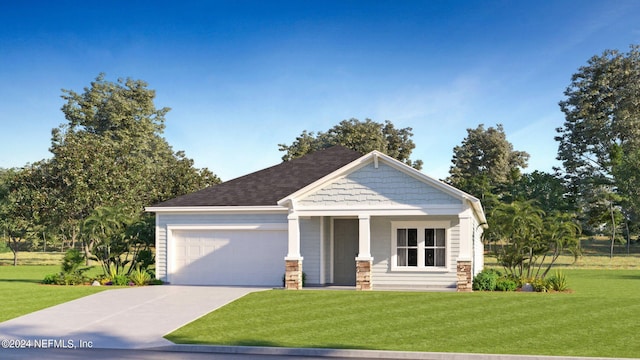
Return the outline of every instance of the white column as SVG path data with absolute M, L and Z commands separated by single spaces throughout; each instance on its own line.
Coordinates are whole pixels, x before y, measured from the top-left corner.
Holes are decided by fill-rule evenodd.
M 372 257 L 370 249 L 371 245 L 370 234 L 370 215 L 359 215 L 359 252 L 356 260 L 372 260 Z
M 303 260 L 300 252 L 300 235 L 299 220 L 297 214 L 290 213 L 288 216 L 288 253 L 284 260 Z

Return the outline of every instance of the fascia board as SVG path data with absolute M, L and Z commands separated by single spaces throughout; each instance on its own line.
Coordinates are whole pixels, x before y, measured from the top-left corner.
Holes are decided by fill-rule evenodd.
M 349 206 L 339 207 L 341 206 L 327 207 L 318 206 L 310 207 L 301 207 L 296 209 L 296 213 L 300 216 L 356 216 L 366 214 L 373 216 L 422 216 L 426 215 L 451 216 L 457 216 L 463 210 L 461 205 L 442 205 L 438 206 L 428 205 L 422 206 L 389 205 L 385 206 Z
M 288 207 L 278 206 L 191 206 L 189 207 L 146 207 L 145 212 L 166 213 L 288 213 Z

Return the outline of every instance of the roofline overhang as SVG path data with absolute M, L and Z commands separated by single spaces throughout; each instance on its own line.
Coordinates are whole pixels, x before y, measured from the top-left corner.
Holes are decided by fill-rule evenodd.
M 466 199 L 471 205 L 474 211 L 477 215 L 479 223 L 479 226 L 481 226 L 485 229 L 489 228 L 488 227 L 487 220 L 482 206 L 480 200 L 476 198 L 471 196 L 470 198 L 466 198 Z
M 146 207 L 145 212 L 166 213 L 287 213 L 289 209 L 288 207 L 280 206 L 274 206 L 205 206 L 165 207 Z
M 381 161 L 422 181 L 431 185 L 439 188 L 446 193 L 458 198 L 463 201 L 468 201 L 476 214 L 481 226 L 487 229 L 487 220 L 481 203 L 479 199 L 442 181 L 438 180 L 415 169 L 388 155 L 376 150 L 375 150 L 353 161 L 295 192 L 278 201 L 278 205 L 282 206 L 293 205 L 297 199 L 314 190 L 321 186 L 328 181 L 338 178 L 351 170 L 369 163 L 369 161 L 373 161 L 376 165 Z

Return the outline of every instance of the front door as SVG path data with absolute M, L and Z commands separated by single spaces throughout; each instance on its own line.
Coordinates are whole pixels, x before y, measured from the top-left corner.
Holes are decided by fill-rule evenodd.
M 357 257 L 359 249 L 359 223 L 358 219 L 334 219 L 334 285 L 356 286 L 356 273 L 355 258 Z

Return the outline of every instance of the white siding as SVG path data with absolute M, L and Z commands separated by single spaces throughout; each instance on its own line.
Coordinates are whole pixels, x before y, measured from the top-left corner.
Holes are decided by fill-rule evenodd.
M 304 259 L 302 265 L 303 271 L 306 276 L 306 284 L 315 285 L 320 284 L 321 258 L 320 254 L 321 250 L 321 217 L 314 217 L 309 219 L 300 219 L 300 238 L 301 254 Z
M 484 246 L 482 240 L 483 229 L 474 218 L 473 224 L 474 226 L 473 238 L 474 244 L 473 273 L 473 277 L 483 270 L 484 264 Z
M 326 206 L 339 205 L 343 206 L 382 205 L 394 205 L 398 204 L 415 205 L 454 205 L 461 204 L 460 200 L 409 175 L 384 164 L 379 164 L 377 170 L 372 163 L 342 178 L 338 179 L 300 200 L 299 204 L 303 206 Z
M 287 214 L 216 214 L 212 213 L 206 214 L 184 213 L 159 213 L 156 217 L 156 277 L 167 282 L 167 247 L 169 239 L 167 237 L 167 228 L 171 226 L 196 226 L 200 225 L 205 226 L 215 225 L 268 224 L 287 224 Z M 284 253 L 282 264 L 284 270 Z
M 448 288 L 455 289 L 457 281 L 456 261 L 459 251 L 459 229 L 457 217 L 430 217 L 371 217 L 371 234 L 373 265 L 371 278 L 373 289 L 441 289 Z M 392 235 L 392 221 L 444 221 L 451 221 L 451 228 L 446 230 L 449 232 L 448 255 L 448 269 L 441 271 L 391 271 Z

